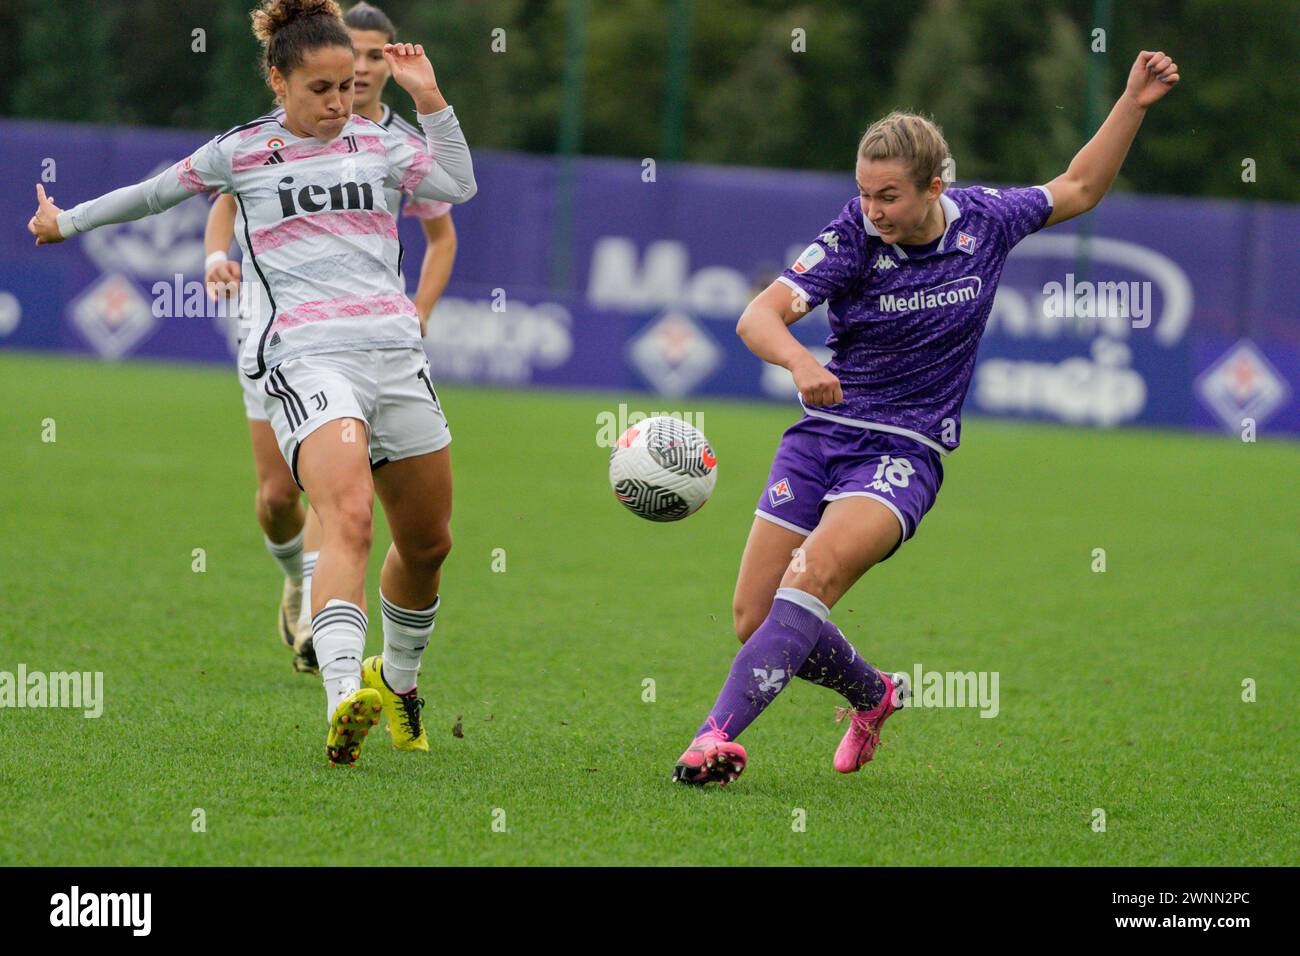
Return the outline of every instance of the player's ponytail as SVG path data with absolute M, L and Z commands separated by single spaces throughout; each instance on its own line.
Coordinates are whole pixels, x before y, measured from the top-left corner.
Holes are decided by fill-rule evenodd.
M 336 0 L 264 0 L 251 14 L 253 32 L 264 48 L 262 67 L 264 75 L 269 79 L 271 66 L 285 76 L 301 64 L 306 53 L 319 47 L 340 46 L 351 50 L 351 40 L 343 22 L 341 10 Z
M 949 156 L 948 146 L 939 126 L 928 118 L 917 114 L 895 111 L 872 124 L 863 135 L 858 148 L 858 158 L 869 160 L 897 160 L 902 162 L 919 190 L 924 191 L 936 176 L 946 183 L 944 165 Z
M 395 42 L 397 34 L 396 28 L 387 15 L 379 8 L 363 0 L 347 10 L 343 17 L 344 22 L 348 29 L 360 31 L 372 31 L 384 34 L 388 42 Z

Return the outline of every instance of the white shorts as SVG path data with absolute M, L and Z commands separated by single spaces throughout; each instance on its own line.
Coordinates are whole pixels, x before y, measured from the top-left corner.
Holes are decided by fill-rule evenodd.
M 240 370 L 236 369 L 236 373 L 240 379 L 244 405 L 247 419 L 251 421 L 268 421 L 268 416 L 263 405 L 264 397 L 260 391 L 261 382 L 250 378 Z
M 264 414 L 271 422 L 283 455 L 300 487 L 297 465 L 300 444 L 319 427 L 331 421 L 346 418 L 360 419 L 368 427 L 370 467 L 441 450 L 451 442 L 451 432 L 428 375 L 429 361 L 421 349 L 386 349 L 315 354 L 289 360 L 271 369 L 257 381 Z
M 262 382 L 250 378 L 240 370 L 238 361 L 235 362 L 235 370 L 240 383 L 247 420 L 253 421 L 268 421 L 268 417 L 263 405 L 264 397 L 260 389 Z M 248 330 L 241 325 L 239 332 L 238 343 L 236 350 L 236 357 L 242 353 L 242 346 Z

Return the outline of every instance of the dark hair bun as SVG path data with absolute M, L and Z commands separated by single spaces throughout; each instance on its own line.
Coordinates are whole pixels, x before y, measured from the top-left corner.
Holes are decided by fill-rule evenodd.
M 318 16 L 330 17 L 342 21 L 342 11 L 336 0 L 263 0 L 259 8 L 253 11 L 251 16 L 254 35 L 264 44 L 268 43 L 275 34 L 296 21 Z
M 263 45 L 262 71 L 269 85 L 272 67 L 285 76 L 301 65 L 307 52 L 332 45 L 351 50 L 351 38 L 344 25 L 339 4 L 334 0 L 264 0 L 251 15 L 253 32 Z

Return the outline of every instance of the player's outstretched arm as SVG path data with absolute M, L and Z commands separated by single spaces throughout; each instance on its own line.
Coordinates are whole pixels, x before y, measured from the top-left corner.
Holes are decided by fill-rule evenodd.
M 46 197 L 42 185 L 36 185 L 38 209 L 28 224 L 28 230 L 35 236 L 37 245 L 59 242 L 75 234 L 110 224 L 132 221 L 165 211 L 200 191 L 215 189 L 215 185 L 203 181 L 193 172 L 194 156 L 182 163 L 166 169 L 150 179 L 118 189 L 97 198 L 81 203 L 69 210 L 61 210 Z
M 396 162 L 404 191 L 418 199 L 431 199 L 460 204 L 473 197 L 477 189 L 470 152 L 456 117 L 441 93 L 432 66 L 421 44 L 397 43 L 384 45 L 383 54 L 397 83 L 411 95 L 419 114 L 419 121 L 426 138 L 426 156 L 401 155 Z
M 1053 210 L 1045 225 L 1049 226 L 1073 218 L 1095 207 L 1111 186 L 1137 133 L 1148 107 L 1166 95 L 1180 79 L 1177 65 L 1166 53 L 1141 51 L 1130 72 L 1125 90 L 1098 131 L 1074 158 L 1066 172 L 1046 184 L 1053 197 Z
M 737 325 L 737 333 L 752 353 L 766 362 L 784 367 L 791 372 L 795 384 L 805 403 L 811 405 L 832 405 L 843 400 L 841 384 L 790 332 L 788 327 L 808 312 L 804 300 L 783 283 L 776 280 L 746 307 Z

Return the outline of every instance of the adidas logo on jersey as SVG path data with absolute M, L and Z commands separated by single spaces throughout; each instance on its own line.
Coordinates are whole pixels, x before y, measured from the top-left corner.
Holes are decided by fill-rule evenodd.
M 283 216 L 287 218 L 302 212 L 312 213 L 328 209 L 335 211 L 363 209 L 374 210 L 372 183 L 345 182 L 328 187 L 317 184 L 308 184 L 297 190 L 295 204 L 295 190 L 290 186 L 294 181 L 293 176 L 286 176 L 278 183 L 277 192 L 280 199 Z
M 874 269 L 881 270 L 895 269 L 899 266 L 896 260 L 882 253 L 878 257 L 874 265 Z

